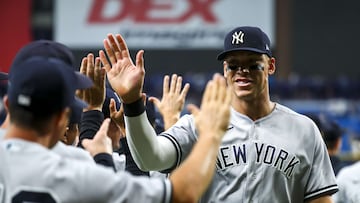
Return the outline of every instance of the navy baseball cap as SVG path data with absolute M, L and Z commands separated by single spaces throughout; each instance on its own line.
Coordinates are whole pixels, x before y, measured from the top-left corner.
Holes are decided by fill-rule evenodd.
M 54 41 L 48 40 L 38 40 L 29 43 L 20 49 L 17 53 L 14 59 L 10 68 L 9 79 L 10 83 L 14 83 L 12 73 L 20 72 L 22 68 L 25 72 L 32 71 L 34 63 L 38 63 L 43 62 L 44 67 L 52 68 L 55 67 L 60 67 L 65 69 L 75 75 L 76 79 L 71 82 L 75 82 L 72 87 L 79 89 L 83 89 L 91 87 L 93 83 L 91 79 L 80 73 L 76 71 L 75 64 L 74 56 L 71 50 L 66 46 L 60 43 Z M 71 105 L 72 113 L 71 117 L 78 118 L 78 112 L 77 114 L 79 108 L 84 108 L 87 104 L 79 99 L 73 99 L 73 104 Z M 52 79 L 44 74 L 44 78 L 39 80 L 48 79 Z M 30 70 L 24 70 L 29 68 Z
M 256 27 L 246 26 L 241 26 L 243 27 L 238 27 L 232 30 L 225 36 L 224 45 L 224 51 L 220 53 L 217 57 L 218 60 L 223 60 L 229 52 L 245 50 L 247 51 L 251 51 L 263 54 L 267 54 L 270 57 L 272 57 L 272 53 L 270 49 L 270 41 L 268 37 L 260 28 Z
M 60 60 L 68 66 L 64 66 L 74 71 L 77 71 L 78 69 L 75 65 L 75 58 L 72 52 L 68 47 L 61 43 L 49 40 L 38 40 L 31 42 L 19 50 L 15 57 L 11 66 L 16 66 L 20 64 L 29 58 L 36 56 L 40 56 L 46 58 L 54 58 Z M 80 72 L 75 72 L 80 81 L 83 76 Z M 86 86 L 81 86 L 81 83 L 76 86 L 80 86 L 81 89 L 87 88 L 87 84 L 84 85 Z
M 121 106 L 121 102 L 119 97 L 116 93 L 111 87 L 107 85 L 105 95 L 105 99 L 103 103 L 102 111 L 103 113 L 105 118 L 110 118 L 110 112 L 109 107 L 111 98 L 113 98 L 115 101 L 115 106 L 117 110 L 119 110 Z
M 35 56 L 19 63 L 16 62 L 11 68 L 9 74 L 8 96 L 10 105 L 19 108 L 21 108 L 35 115 L 39 115 L 43 116 L 58 112 L 65 108 L 70 106 L 75 103 L 79 104 L 75 98 L 75 90 L 84 87 L 92 87 L 92 81 L 87 77 L 83 75 L 82 77 L 77 76 L 73 69 L 63 67 L 67 65 L 61 60 L 54 58 L 48 58 L 39 56 Z
M 75 62 L 74 56 L 72 52 L 68 47 L 61 43 L 49 40 L 37 40 L 27 44 L 18 51 L 13 61 L 13 66 L 23 62 L 24 61 L 29 58 L 36 56 L 42 56 L 48 58 L 56 58 L 71 66 L 74 66 Z
M 75 98 L 75 102 L 74 102 L 70 105 L 71 113 L 69 120 L 69 124 L 79 124 L 81 122 L 81 118 L 83 110 L 83 108 L 87 107 L 88 106 L 87 103 L 80 99 L 76 97 Z

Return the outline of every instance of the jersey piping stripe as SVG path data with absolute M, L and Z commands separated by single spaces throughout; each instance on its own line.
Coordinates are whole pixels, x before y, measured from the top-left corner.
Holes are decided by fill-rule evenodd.
M 180 144 L 177 141 L 172 135 L 165 133 L 161 133 L 160 136 L 163 136 L 167 138 L 172 142 L 176 149 L 176 153 L 177 159 L 176 166 L 175 164 L 174 168 L 180 165 L 181 161 L 182 153 L 180 148 Z
M 326 195 L 330 195 L 336 193 L 338 191 L 338 187 L 335 183 L 335 185 L 331 185 L 321 189 L 319 189 L 315 191 L 305 194 L 305 196 L 304 200 L 315 199 L 313 198 Z

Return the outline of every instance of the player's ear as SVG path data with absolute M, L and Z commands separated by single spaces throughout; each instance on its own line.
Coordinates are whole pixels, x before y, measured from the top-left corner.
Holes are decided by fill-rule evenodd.
M 227 70 L 227 65 L 226 61 L 223 61 L 223 74 L 226 79 L 227 77 L 227 73 L 228 75 Z
M 276 61 L 274 57 L 270 57 L 272 58 L 269 58 L 269 63 L 268 74 L 271 75 L 275 73 L 276 68 L 275 63 Z
M 6 111 L 7 113 L 8 111 L 8 107 L 9 105 L 8 96 L 6 95 L 3 96 L 3 101 L 4 107 Z
M 71 112 L 70 108 L 68 107 L 64 109 L 58 114 L 57 123 L 57 125 L 61 127 L 62 126 L 67 126 L 68 124 Z

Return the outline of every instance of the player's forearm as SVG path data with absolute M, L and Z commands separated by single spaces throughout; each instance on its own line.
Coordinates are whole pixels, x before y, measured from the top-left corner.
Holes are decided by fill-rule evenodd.
M 174 171 L 170 177 L 170 179 L 174 187 L 173 191 L 173 202 L 196 202 L 207 188 L 211 181 L 215 171 L 216 159 L 218 153 L 218 149 L 221 142 L 218 138 L 209 136 L 201 136 L 200 134 L 198 142 L 195 145 L 191 153 L 187 159 Z
M 174 147 L 168 139 L 166 138 L 158 136 L 157 135 L 154 129 L 148 120 L 145 111 L 135 110 L 130 111 L 129 107 L 136 108 L 142 108 L 135 105 L 124 105 L 126 133 L 129 148 L 134 160 L 141 170 L 160 170 L 167 169 L 171 167 L 175 164 L 176 158 L 176 152 Z M 138 105 L 143 105 L 143 101 L 140 104 L 138 100 Z
M 125 169 L 127 171 L 134 175 L 138 176 L 142 175 L 147 176 L 149 176 L 149 172 L 144 171 L 140 170 L 140 169 L 135 162 L 128 146 L 127 140 L 125 136 L 124 138 L 120 139 L 121 144 L 123 151 L 124 154 L 126 158 Z
M 325 196 L 312 200 L 308 201 L 308 203 L 333 203 L 333 201 L 331 197 L 332 196 Z

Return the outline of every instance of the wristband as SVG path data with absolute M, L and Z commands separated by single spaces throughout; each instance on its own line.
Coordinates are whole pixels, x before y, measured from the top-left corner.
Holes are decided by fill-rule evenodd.
M 129 117 L 133 117 L 141 115 L 145 110 L 144 102 L 143 102 L 142 98 L 139 98 L 139 99 L 132 103 L 127 104 L 123 103 L 124 109 L 124 115 Z

